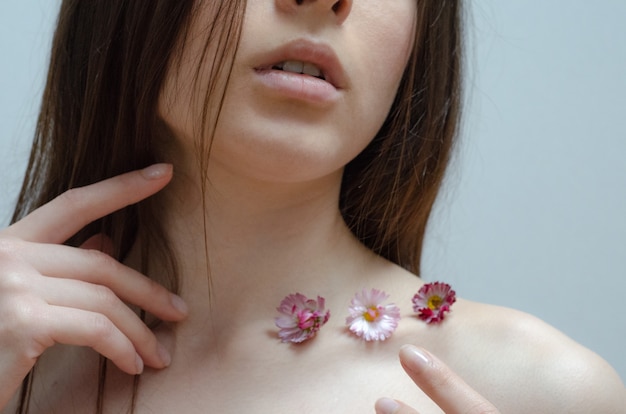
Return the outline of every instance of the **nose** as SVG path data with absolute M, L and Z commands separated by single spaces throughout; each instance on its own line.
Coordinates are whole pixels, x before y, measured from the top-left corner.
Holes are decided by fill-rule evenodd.
M 326 14 L 332 15 L 338 24 L 342 24 L 346 20 L 350 13 L 352 6 L 353 0 L 275 0 L 278 9 L 289 13 L 297 13 L 299 10 L 310 9 Z M 383 1 L 390 1 L 388 0 L 380 0 Z

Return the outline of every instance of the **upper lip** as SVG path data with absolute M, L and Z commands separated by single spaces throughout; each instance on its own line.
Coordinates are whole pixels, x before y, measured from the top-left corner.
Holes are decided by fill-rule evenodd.
M 315 65 L 321 70 L 325 80 L 338 89 L 344 89 L 347 85 L 347 77 L 339 59 L 333 49 L 329 45 L 322 42 L 305 39 L 299 39 L 289 42 L 267 53 L 263 54 L 259 59 L 260 64 L 255 66 L 255 70 L 268 70 L 280 63 L 287 61 L 298 61 L 307 62 Z

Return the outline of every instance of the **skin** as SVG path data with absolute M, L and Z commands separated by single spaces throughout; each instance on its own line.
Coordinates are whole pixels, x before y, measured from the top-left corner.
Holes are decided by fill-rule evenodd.
M 369 143 L 381 126 L 393 101 L 411 49 L 416 6 L 414 0 L 396 1 L 385 8 L 385 16 L 380 16 L 379 4 L 371 0 L 358 2 L 344 1 L 339 13 L 332 13 L 332 1 L 308 1 L 298 7 L 294 1 L 282 0 L 248 1 L 242 36 L 211 153 L 212 174 L 238 177 L 264 185 L 300 185 L 305 182 L 320 182 L 325 179 L 324 186 L 336 185 L 343 167 Z M 338 102 L 330 104 L 315 104 L 273 94 L 259 82 L 255 68 L 267 62 L 266 56 L 284 44 L 300 39 L 328 45 L 334 50 L 346 74 Z M 180 61 L 178 71 L 166 81 L 160 105 L 162 116 L 179 139 L 180 150 L 190 161 L 196 157 L 195 141 L 207 139 L 198 131 L 207 79 L 201 78 L 198 85 L 191 81 L 198 65 L 197 58 L 206 44 L 201 36 L 193 37 Z M 207 21 L 212 21 L 212 8 L 206 7 L 192 25 L 191 33 L 203 33 Z M 194 162 L 188 164 L 177 162 L 177 173 L 197 174 Z M 220 180 L 211 178 L 218 185 Z
M 378 0 L 346 1 L 335 11 L 333 1 L 304 1 L 300 7 L 287 0 L 252 1 L 249 5 L 243 36 L 211 155 L 208 198 L 202 200 L 194 157 L 200 111 L 187 77 L 200 44 L 192 43 L 181 59 L 180 77 L 170 76 L 163 91 L 160 114 L 175 133 L 177 148 L 168 164 L 161 164 L 68 192 L 0 233 L 0 406 L 12 413 L 15 401 L 7 403 L 37 358 L 40 362 L 31 408 L 35 412 L 92 412 L 99 352 L 112 360 L 106 384 L 106 412 L 124 412 L 128 407 L 133 374 L 143 371 L 136 412 L 243 412 L 293 412 L 464 413 L 527 412 L 624 413 L 624 387 L 615 373 L 603 360 L 537 319 L 512 310 L 459 300 L 442 325 L 430 326 L 411 316 L 410 296 L 424 284 L 419 278 L 371 253 L 356 240 L 342 222 L 337 206 L 342 166 L 368 143 L 384 118 L 401 75 L 400 69 L 407 60 L 415 8 L 414 0 L 391 1 L 381 14 Z M 158 192 L 165 214 L 163 218 L 179 260 L 182 289 L 179 299 L 137 272 L 139 239 L 127 262 L 118 263 L 106 255 L 108 240 L 98 235 L 79 249 L 58 245 L 87 223 Z M 350 79 L 338 102 L 330 107 L 279 98 L 254 85 L 255 50 L 271 49 L 303 31 L 333 45 Z M 384 289 L 404 315 L 396 332 L 384 343 L 366 343 L 346 332 L 344 321 L 349 301 L 356 291 L 373 287 Z M 296 292 L 324 296 L 332 317 L 315 339 L 298 346 L 279 343 L 273 323 L 276 307 L 285 295 Z M 125 304 L 138 305 L 165 322 L 151 332 Z M 205 241 L 209 251 L 211 299 L 207 292 Z M 159 258 L 154 256 L 151 268 L 159 270 Z M 208 212 L 205 236 L 203 200 Z M 389 63 L 379 71 L 377 61 Z M 256 93 L 245 92 L 248 84 Z

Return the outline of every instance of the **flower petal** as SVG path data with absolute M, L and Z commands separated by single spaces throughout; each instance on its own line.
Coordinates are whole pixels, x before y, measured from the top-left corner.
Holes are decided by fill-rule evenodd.
M 446 312 L 449 312 L 451 306 L 456 300 L 456 292 L 452 290 L 450 285 L 442 282 L 425 283 L 414 296 L 412 300 L 413 306 L 413 310 L 418 313 L 418 317 L 428 323 L 437 323 L 443 321 Z
M 377 340 L 382 341 L 390 337 L 397 327 L 398 321 L 400 318 L 400 309 L 394 304 L 383 305 L 382 302 L 389 297 L 385 292 L 376 289 L 364 290 L 357 292 L 352 300 L 349 309 L 349 315 L 345 320 L 351 332 L 367 341 Z
M 328 320 L 330 316 L 330 312 L 324 310 L 325 301 L 323 297 L 318 296 L 316 300 L 309 299 L 300 293 L 287 295 L 281 302 L 277 310 L 281 314 L 275 318 L 275 325 L 280 329 L 278 335 L 282 342 L 300 343 L 313 337 Z

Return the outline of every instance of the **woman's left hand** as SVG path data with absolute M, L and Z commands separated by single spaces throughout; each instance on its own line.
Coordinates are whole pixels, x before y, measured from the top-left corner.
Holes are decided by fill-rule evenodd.
M 486 399 L 475 391 L 447 366 L 440 360 L 422 349 L 409 345 L 404 345 L 400 351 L 400 360 L 403 367 L 416 384 L 427 395 L 447 414 L 499 414 L 499 410 Z M 399 401 L 386 398 L 382 398 L 375 403 L 376 414 L 420 414 L 416 410 Z

